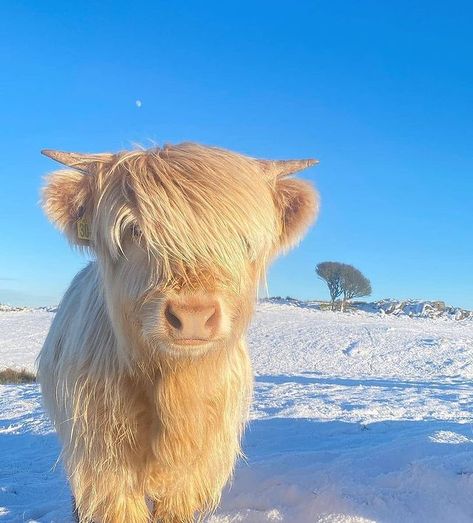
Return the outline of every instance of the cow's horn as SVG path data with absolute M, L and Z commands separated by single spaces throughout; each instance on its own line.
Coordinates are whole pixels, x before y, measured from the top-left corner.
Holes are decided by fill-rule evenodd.
M 43 149 L 40 153 L 62 164 L 84 172 L 92 172 L 97 165 L 108 161 L 114 156 L 110 153 L 96 154 L 77 153 L 69 152 L 65 152 L 47 149 Z
M 274 161 L 268 160 L 259 160 L 259 163 L 266 175 L 273 178 L 283 177 L 297 172 L 319 163 L 319 160 L 313 159 L 302 159 L 300 160 L 278 160 Z

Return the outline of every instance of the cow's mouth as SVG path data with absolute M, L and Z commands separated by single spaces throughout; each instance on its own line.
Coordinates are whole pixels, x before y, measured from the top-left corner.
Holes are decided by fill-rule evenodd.
M 172 340 L 172 344 L 176 346 L 189 347 L 200 347 L 204 345 L 212 344 L 212 340 L 195 338 L 197 339 L 174 339 Z

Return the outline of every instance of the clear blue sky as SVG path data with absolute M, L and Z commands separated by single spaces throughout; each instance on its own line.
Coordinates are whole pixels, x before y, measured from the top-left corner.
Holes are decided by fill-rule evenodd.
M 134 143 L 195 141 L 221 146 L 257 156 L 272 158 L 318 157 L 322 163 L 304 174 L 319 187 L 323 202 L 320 220 L 298 250 L 276 262 L 269 275 L 270 295 L 326 298 L 327 291 L 313 273 L 316 262 L 333 259 L 357 265 L 372 281 L 375 297 L 443 299 L 455 305 L 473 308 L 473 43 L 471 2 L 399 1 L 395 2 L 313 1 L 284 2 L 274 1 L 205 2 L 119 1 L 83 2 L 4 0 L 1 7 L 0 86 L 1 141 L 0 188 L 0 302 L 40 305 L 56 303 L 73 275 L 85 262 L 44 218 L 38 204 L 42 176 L 56 166 L 38 153 L 42 147 L 93 152 L 128 148 Z

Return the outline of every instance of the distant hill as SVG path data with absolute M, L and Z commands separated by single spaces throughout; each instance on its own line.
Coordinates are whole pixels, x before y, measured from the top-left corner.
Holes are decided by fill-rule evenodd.
M 349 304 L 348 312 L 353 312 L 360 311 L 373 314 L 400 316 L 406 316 L 414 318 L 444 318 L 456 320 L 463 320 L 468 319 L 473 320 L 473 311 L 451 306 L 442 301 L 401 300 L 391 299 L 385 299 L 373 302 L 354 302 Z M 288 297 L 284 298 L 280 297 L 273 297 L 260 300 L 264 302 L 278 303 L 321 310 L 327 310 L 330 306 L 329 302 L 323 301 L 306 301 Z
M 13 312 L 30 311 L 37 310 L 49 312 L 56 312 L 57 310 L 57 306 L 47 307 L 38 307 L 36 308 L 24 306 L 13 306 L 6 304 L 1 304 L 0 302 L 0 312 Z

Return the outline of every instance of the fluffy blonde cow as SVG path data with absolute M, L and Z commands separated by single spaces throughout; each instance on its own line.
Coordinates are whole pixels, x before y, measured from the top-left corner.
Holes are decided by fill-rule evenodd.
M 63 231 L 71 243 L 89 250 L 96 259 L 76 276 L 63 299 L 39 358 L 39 377 L 46 406 L 62 442 L 64 460 L 80 520 L 107 523 L 143 523 L 151 520 L 167 523 L 190 522 L 215 508 L 240 452 L 240 441 L 252 392 L 252 376 L 244 336 L 253 311 L 257 290 L 269 261 L 279 252 L 296 244 L 317 214 L 317 196 L 310 184 L 287 176 L 314 164 L 314 160 L 278 161 L 258 160 L 221 149 L 188 143 L 172 146 L 112 154 L 75 154 L 47 150 L 42 153 L 69 167 L 49 175 L 44 192 L 44 209 L 49 218 Z

